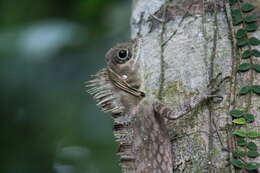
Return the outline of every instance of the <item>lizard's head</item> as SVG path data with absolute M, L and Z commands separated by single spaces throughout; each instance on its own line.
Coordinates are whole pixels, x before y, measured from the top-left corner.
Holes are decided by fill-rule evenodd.
M 90 81 L 88 86 L 93 87 L 93 88 L 89 90 L 89 93 L 93 94 L 98 103 L 104 112 L 111 112 L 116 113 L 120 112 L 120 108 L 123 105 L 118 105 L 118 100 L 123 93 L 128 94 L 137 98 L 141 98 L 145 96 L 143 92 L 139 90 L 141 85 L 140 69 L 139 54 L 140 49 L 139 47 L 138 40 L 134 39 L 127 42 L 121 43 L 116 45 L 107 52 L 106 56 L 107 68 L 100 71 L 95 75 L 96 79 Z
M 140 49 L 138 44 L 138 40 L 134 39 L 127 42 L 121 43 L 116 45 L 107 52 L 106 57 L 107 67 L 109 74 L 110 79 L 113 83 L 115 86 L 128 93 L 138 97 L 144 97 L 145 95 L 143 92 L 139 91 L 141 84 L 140 70 L 139 53 Z

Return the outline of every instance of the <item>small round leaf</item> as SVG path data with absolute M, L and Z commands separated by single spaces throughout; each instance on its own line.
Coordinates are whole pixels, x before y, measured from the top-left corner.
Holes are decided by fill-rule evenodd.
M 242 161 L 238 160 L 233 159 L 235 160 L 230 160 L 230 163 L 237 168 L 241 168 L 240 169 L 244 167 L 244 165 Z
M 235 135 L 242 137 L 246 137 L 247 133 L 244 131 L 240 130 L 236 130 L 232 133 Z
M 244 12 L 248 12 L 252 11 L 255 7 L 254 5 L 248 3 L 244 3 L 246 4 L 242 5 L 241 10 Z
M 244 63 L 240 65 L 238 69 L 240 72 L 245 72 L 249 70 L 250 68 L 250 64 L 248 63 Z
M 248 44 L 248 42 L 246 38 L 241 38 L 237 40 L 237 45 L 238 47 L 242 47 Z M 253 42 L 255 43 L 255 39 Z
M 254 16 L 246 16 L 244 19 L 246 23 L 252 23 L 257 21 L 256 17 Z
M 254 46 L 259 45 L 260 44 L 260 40 L 255 37 L 251 37 L 250 39 L 249 37 L 249 43 Z
M 259 164 L 254 162 L 248 162 L 250 163 L 246 163 L 245 168 L 246 170 L 251 171 L 257 170 L 259 166 Z
M 237 145 L 240 146 L 244 146 L 248 143 L 242 138 L 239 138 L 237 141 Z
M 257 94 L 260 94 L 260 86 L 259 85 L 255 85 L 251 88 L 253 88 L 253 92 Z
M 239 110 L 235 109 L 234 109 L 229 112 L 232 117 L 238 118 L 243 116 L 243 112 Z
M 251 32 L 258 30 L 257 29 L 257 25 L 255 24 L 249 24 L 245 27 L 246 31 Z
M 235 119 L 232 121 L 233 123 L 243 125 L 241 124 L 246 124 L 246 122 L 245 118 L 238 118 L 236 119 Z
M 256 138 L 260 136 L 260 133 L 259 133 L 255 131 L 249 131 L 247 134 L 249 138 Z
M 229 2 L 231 6 L 235 4 L 237 1 L 238 0 L 229 0 Z
M 260 65 L 258 64 L 254 64 L 253 67 L 256 72 L 260 73 Z
M 236 10 L 232 10 L 231 14 L 232 18 L 232 21 L 233 25 L 237 25 L 241 23 L 243 20 L 242 16 L 239 9 L 234 9 Z
M 250 50 L 245 50 L 242 55 L 241 58 L 243 59 L 247 59 L 248 58 L 252 55 L 252 51 Z
M 255 150 L 253 151 L 257 150 L 257 146 L 254 142 L 250 142 L 248 143 L 247 144 L 247 148 L 250 150 Z
M 254 56 L 256 57 L 260 57 L 260 52 L 256 49 L 252 49 L 251 51 Z
M 245 114 L 244 117 L 247 123 L 250 123 L 254 121 L 254 115 L 252 114 Z
M 247 154 L 247 152 L 240 150 L 236 151 L 235 151 L 231 154 L 233 154 L 233 157 L 237 158 L 241 157 L 245 157 Z
M 242 28 L 243 29 L 239 29 L 236 34 L 236 38 L 239 39 L 245 37 L 247 32 L 246 31 L 246 30 Z
M 257 151 L 253 150 L 249 150 L 246 154 L 249 158 L 250 157 L 254 158 L 259 156 L 259 153 Z
M 240 95 L 244 95 L 249 93 L 250 91 L 251 93 L 252 88 L 249 86 L 245 86 L 241 88 L 239 92 Z

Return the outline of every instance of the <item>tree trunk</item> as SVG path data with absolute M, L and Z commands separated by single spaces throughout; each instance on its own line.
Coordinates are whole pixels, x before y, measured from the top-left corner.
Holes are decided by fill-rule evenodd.
M 239 93 L 240 88 L 247 85 L 260 85 L 260 75 L 252 70 L 244 73 L 237 73 L 238 66 L 242 63 L 256 63 L 260 64 L 260 59 L 252 56 L 251 60 L 240 58 L 243 50 L 251 48 L 260 50 L 258 46 L 246 46 L 242 49 L 238 49 L 236 43 L 235 33 L 243 24 L 235 26 L 232 24 L 230 4 L 222 0 L 135 0 L 133 4 L 132 23 L 132 38 L 139 37 L 143 37 L 143 43 L 142 52 L 149 63 L 144 71 L 146 85 L 145 92 L 155 95 L 164 103 L 173 109 L 178 105 L 197 94 L 197 91 L 203 91 L 214 77 L 221 72 L 223 77 L 230 76 L 230 80 L 224 82 L 219 93 L 223 98 L 222 103 L 210 103 L 202 105 L 191 113 L 175 121 L 168 121 L 167 126 L 171 139 L 173 156 L 173 164 L 174 172 L 183 172 L 187 173 L 196 172 L 215 172 L 219 173 L 232 172 L 243 172 L 244 170 L 236 170 L 229 162 L 233 159 L 232 152 L 238 149 L 242 150 L 245 148 L 238 147 L 236 143 L 237 138 L 232 134 L 234 130 L 238 129 L 259 131 L 260 119 L 260 96 L 252 92 L 252 93 L 240 96 Z M 234 109 L 243 110 L 254 115 L 256 121 L 243 125 L 236 125 L 232 122 L 232 118 L 228 113 Z M 249 2 L 258 7 L 251 13 L 256 15 L 259 23 L 260 3 L 255 0 Z M 258 29 L 257 31 L 248 33 L 248 37 L 254 36 L 260 39 L 260 33 Z M 260 162 L 260 157 L 252 158 L 244 157 L 243 160 L 248 161 Z M 251 139 L 247 138 L 248 142 L 253 140 L 260 148 L 260 142 L 259 138 Z M 236 8 L 244 3 L 235 4 L 232 8 Z

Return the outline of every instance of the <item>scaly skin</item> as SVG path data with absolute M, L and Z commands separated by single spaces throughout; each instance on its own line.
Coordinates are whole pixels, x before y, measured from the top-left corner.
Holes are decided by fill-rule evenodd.
M 107 68 L 103 69 L 94 75 L 95 79 L 91 81 L 89 81 L 87 86 L 92 88 L 88 90 L 89 93 L 94 95 L 98 106 L 105 112 L 112 112 L 112 116 L 114 119 L 114 129 L 113 129 L 116 140 L 119 144 L 118 154 L 120 157 L 120 164 L 124 173 L 173 173 L 173 168 L 171 146 L 170 140 L 164 123 L 165 118 L 174 120 L 186 114 L 203 101 L 214 96 L 212 94 L 216 90 L 211 88 L 199 95 L 179 106 L 179 109 L 173 111 L 163 104 L 142 92 L 140 89 L 144 83 L 140 71 L 142 67 L 139 53 L 140 49 L 140 39 L 135 39 L 127 42 L 118 44 L 109 50 L 106 56 Z

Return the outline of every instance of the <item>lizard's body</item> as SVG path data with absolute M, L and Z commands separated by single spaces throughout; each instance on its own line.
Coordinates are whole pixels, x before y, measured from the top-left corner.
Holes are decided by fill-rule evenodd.
M 95 75 L 96 79 L 90 81 L 88 86 L 94 87 L 88 91 L 93 94 L 99 105 L 104 112 L 112 112 L 115 124 L 114 125 L 114 132 L 116 139 L 119 144 L 119 148 L 118 153 L 121 158 L 120 163 L 124 173 L 173 173 L 173 168 L 170 138 L 167 133 L 165 122 L 165 118 L 170 119 L 176 119 L 190 111 L 200 103 L 208 98 L 212 97 L 212 90 L 208 90 L 201 94 L 193 98 L 182 105 L 174 112 L 170 109 L 152 97 L 140 90 L 144 88 L 144 80 L 142 77 L 142 65 L 145 60 L 140 57 L 140 39 L 135 39 L 121 44 L 119 44 L 110 49 L 106 55 L 107 68 L 101 70 Z

